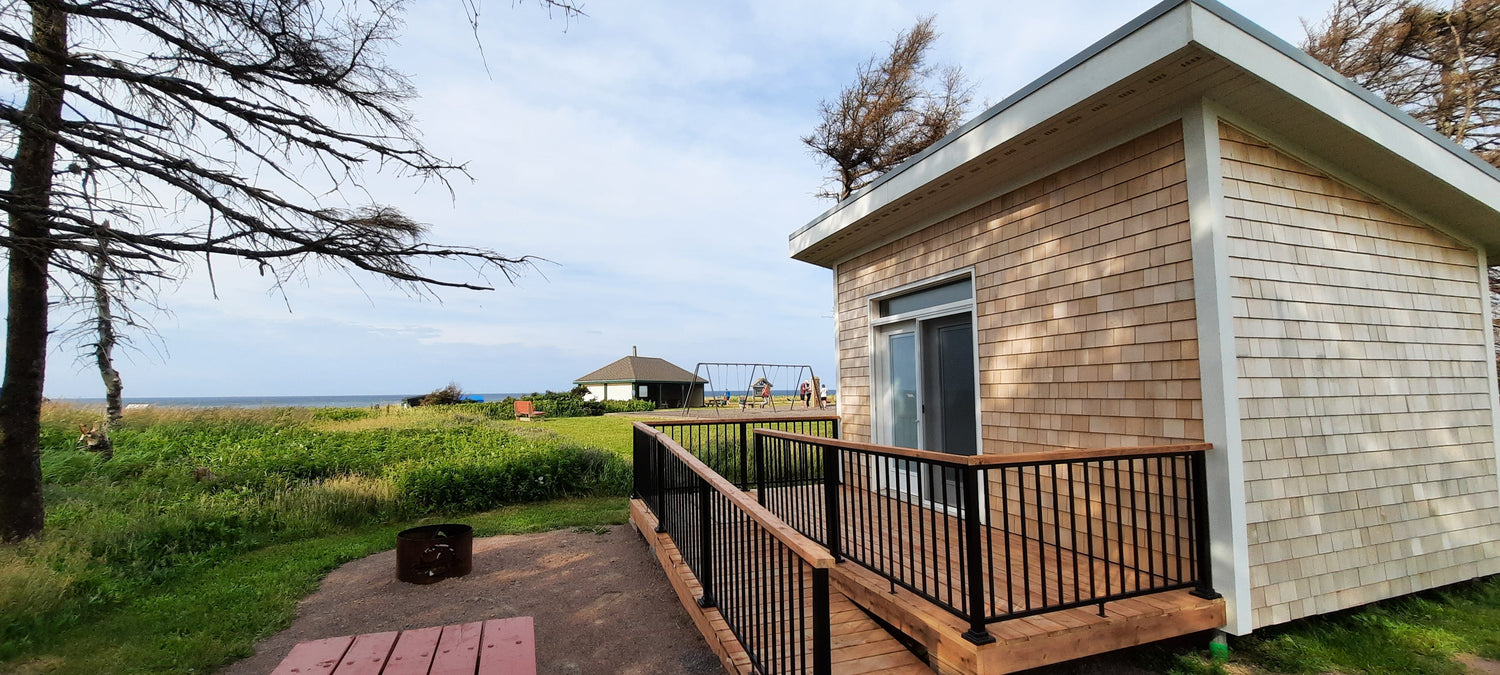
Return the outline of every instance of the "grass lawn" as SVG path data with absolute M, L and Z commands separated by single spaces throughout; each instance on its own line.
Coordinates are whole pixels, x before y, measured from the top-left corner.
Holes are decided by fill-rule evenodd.
M 0 548 L 0 673 L 206 672 L 249 654 L 254 641 L 289 624 L 299 600 L 338 564 L 393 547 L 397 531 L 417 524 L 462 518 L 479 536 L 623 523 L 627 516 L 629 419 L 615 417 L 555 420 L 533 426 L 474 414 L 462 408 L 377 411 L 362 409 L 134 410 L 114 434 L 115 452 L 111 461 L 73 447 L 78 422 L 94 422 L 98 413 L 54 405 L 45 412 L 42 459 L 48 514 L 43 538 Z
M 45 538 L 0 548 L 0 673 L 204 672 L 249 655 L 253 642 L 288 625 L 300 601 L 328 572 L 345 562 L 393 547 L 395 532 L 417 524 L 462 518 L 482 536 L 623 523 L 627 516 L 631 422 L 644 416 L 607 416 L 519 422 L 460 407 L 411 409 L 135 410 L 114 436 L 117 450 L 111 461 L 75 449 L 76 423 L 93 421 L 98 413 L 52 406 L 45 415 L 42 458 L 48 512 Z M 1262 631 L 1254 636 L 1233 639 L 1228 663 L 1212 662 L 1197 644 L 1144 646 L 1120 657 L 1157 673 L 1275 673 L 1464 674 L 1458 654 L 1500 660 L 1500 576 Z
M 288 626 L 300 599 L 315 590 L 322 577 L 342 563 L 392 548 L 397 531 L 424 522 L 420 520 L 356 528 L 335 534 L 272 545 L 228 559 L 219 564 L 197 567 L 104 608 L 74 616 L 56 629 L 27 636 L 23 643 L 7 645 L 0 670 L 13 673 L 33 673 L 203 672 L 251 655 L 254 641 Z M 475 536 L 536 532 L 567 527 L 589 527 L 625 523 L 628 511 L 624 498 L 584 498 L 517 506 L 462 517 L 465 523 L 475 526 Z
M 1346 613 L 1296 622 L 1289 626 L 1231 642 L 1238 655 L 1232 660 L 1275 672 L 1296 673 L 1368 673 L 1459 674 L 1467 671 L 1454 657 L 1467 654 L 1500 661 L 1500 577 L 1491 577 L 1433 592 L 1384 602 Z

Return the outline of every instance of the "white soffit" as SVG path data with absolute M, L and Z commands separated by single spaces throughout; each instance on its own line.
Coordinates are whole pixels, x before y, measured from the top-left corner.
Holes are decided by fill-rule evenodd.
M 974 205 L 1040 176 L 1035 171 L 1061 169 L 1060 160 L 1077 161 L 1146 130 L 1140 126 L 1180 109 L 1185 99 L 1209 97 L 1229 110 L 1272 130 L 1443 223 L 1493 254 L 1500 254 L 1500 171 L 1212 0 L 1167 0 L 1058 67 L 795 232 L 790 238 L 791 257 L 828 267 L 851 254 Z

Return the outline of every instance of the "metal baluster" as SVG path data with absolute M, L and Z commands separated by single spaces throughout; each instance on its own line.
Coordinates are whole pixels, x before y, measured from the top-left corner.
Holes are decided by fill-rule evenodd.
M 704 592 L 698 603 L 700 607 L 713 607 L 717 605 L 714 590 L 715 579 L 712 552 L 712 521 L 710 503 L 710 495 L 713 490 L 707 481 L 698 476 L 699 490 L 699 506 L 700 526 L 699 539 L 702 573 L 698 578 Z
M 825 530 L 829 550 L 835 562 L 842 561 L 839 498 L 837 466 L 840 448 L 834 445 L 824 444 L 822 457 L 823 463 Z
M 662 446 L 659 435 L 653 434 L 652 438 L 653 448 L 653 455 L 656 459 L 655 465 L 656 473 L 656 480 L 657 522 L 656 533 L 662 533 L 666 531 L 665 486 L 666 477 L 665 450 Z
M 984 574 L 980 561 L 979 535 L 982 525 L 979 518 L 979 486 L 978 471 L 975 467 L 969 466 L 962 469 L 962 497 L 963 511 L 961 515 L 965 529 L 965 535 L 961 540 L 965 547 L 968 590 L 969 630 L 962 634 L 964 638 L 975 644 L 987 644 L 996 641 L 985 629 L 984 592 Z
M 1197 451 L 1192 454 L 1192 473 L 1196 518 L 1196 555 L 1198 559 L 1198 582 L 1193 594 L 1206 599 L 1214 599 L 1222 596 L 1213 589 L 1212 576 L 1212 561 L 1210 555 L 1210 533 L 1208 519 L 1208 508 L 1206 465 L 1206 451 Z

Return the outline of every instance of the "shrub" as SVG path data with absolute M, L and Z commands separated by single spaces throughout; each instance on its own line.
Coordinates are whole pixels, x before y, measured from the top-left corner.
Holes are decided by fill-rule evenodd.
M 421 512 L 486 510 L 509 504 L 575 496 L 623 495 L 629 492 L 630 468 L 620 457 L 600 450 L 575 446 L 562 446 L 520 452 L 494 457 L 464 457 L 422 462 L 409 462 L 391 471 L 400 502 Z
M 312 415 L 314 420 L 335 421 L 349 421 L 367 419 L 373 415 L 373 411 L 367 408 L 318 408 L 313 411 Z
M 646 412 L 656 410 L 655 404 L 650 401 L 641 400 L 615 401 L 602 401 L 605 408 L 606 412 L 614 413 L 619 412 Z
M 524 396 L 519 399 L 533 402 L 538 410 L 553 418 L 599 416 L 608 411 L 605 402 L 585 400 L 574 392 L 556 392 L 534 393 Z M 472 404 L 477 411 L 490 419 L 514 419 L 514 404 L 518 399 L 514 397 L 507 397 L 501 401 Z
M 421 401 L 421 405 L 427 406 L 434 405 L 448 405 L 460 403 L 465 399 L 465 394 L 461 388 L 457 383 L 451 382 L 446 386 L 435 390 L 426 395 Z

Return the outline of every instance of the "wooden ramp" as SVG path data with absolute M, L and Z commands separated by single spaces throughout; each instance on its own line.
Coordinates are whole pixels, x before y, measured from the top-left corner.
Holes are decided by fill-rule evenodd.
M 928 675 L 934 671 L 872 619 L 843 593 L 832 591 L 830 601 L 833 673 L 840 674 Z M 640 500 L 631 500 L 631 521 L 654 552 L 684 607 L 728 672 L 746 675 L 754 672 L 748 656 L 716 608 L 699 608 L 698 601 L 703 590 L 668 535 L 655 532 L 656 519 Z

